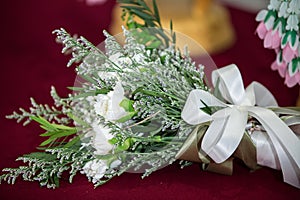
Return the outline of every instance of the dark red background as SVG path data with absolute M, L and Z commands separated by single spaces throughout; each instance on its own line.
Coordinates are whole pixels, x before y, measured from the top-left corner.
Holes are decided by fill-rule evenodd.
M 51 85 L 55 85 L 60 95 L 66 95 L 68 91 L 65 87 L 73 85 L 75 74 L 73 68 L 65 68 L 68 58 L 61 54 L 61 46 L 55 43 L 51 31 L 57 28 L 63 27 L 71 33 L 77 33 L 84 36 L 96 45 L 103 40 L 102 29 L 108 29 L 111 19 L 111 11 L 114 1 L 109 1 L 103 5 L 91 7 L 75 0 L 53 0 L 49 1 L 28 0 L 24 1 L 1 1 L 0 9 L 1 43 L 0 54 L 1 58 L 0 89 L 1 94 L 0 113 L 0 129 L 1 133 L 0 148 L 0 168 L 18 166 L 14 161 L 17 156 L 34 151 L 36 146 L 42 141 L 38 136 L 41 131 L 35 124 L 23 127 L 12 120 L 5 119 L 5 115 L 9 114 L 21 107 L 27 108 L 30 104 L 29 98 L 34 97 L 38 102 L 52 104 L 49 93 Z M 233 176 L 226 176 L 200 171 L 197 164 L 182 170 L 176 165 L 170 166 L 158 171 L 144 180 L 140 180 L 140 174 L 125 174 L 96 189 L 89 183 L 83 175 L 76 176 L 72 185 L 63 180 L 60 189 L 52 190 L 39 187 L 38 183 L 31 183 L 19 181 L 13 186 L 5 184 L 0 184 L 0 199 L 114 199 L 181 199 L 185 198 L 208 199 L 293 199 L 300 196 L 300 190 L 283 183 L 281 172 L 265 168 L 252 173 L 240 163 L 235 162 Z M 255 80 L 262 83 L 272 91 L 281 106 L 295 105 L 299 89 L 295 87 L 291 89 L 285 87 L 282 80 L 277 73 L 272 71 L 269 66 L 276 56 L 272 51 L 263 49 L 262 42 L 254 34 L 257 23 L 253 20 L 256 15 L 235 9 L 229 8 L 237 37 L 235 45 L 227 51 L 217 55 L 212 56 L 218 66 L 223 66 L 234 62 L 239 66 L 246 85 Z

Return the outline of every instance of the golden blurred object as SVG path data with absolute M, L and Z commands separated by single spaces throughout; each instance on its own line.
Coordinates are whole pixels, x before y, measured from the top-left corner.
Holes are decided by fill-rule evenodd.
M 175 31 L 182 33 L 194 39 L 199 44 L 209 53 L 214 53 L 223 51 L 230 47 L 233 43 L 235 38 L 229 14 L 226 9 L 215 1 L 211 0 L 157 0 L 158 7 L 160 11 L 161 22 L 164 28 L 168 29 L 170 26 L 170 20 L 173 20 L 173 26 Z M 117 5 L 116 5 L 113 12 L 113 17 L 110 31 L 113 35 L 121 32 L 121 25 L 124 25 L 120 18 L 123 10 Z M 186 43 L 187 42 L 178 38 L 177 40 L 177 44 L 180 48 L 187 44 L 192 55 L 200 55 L 202 50 L 200 50 L 198 45 Z M 152 5 L 152 0 L 146 0 L 148 5 Z

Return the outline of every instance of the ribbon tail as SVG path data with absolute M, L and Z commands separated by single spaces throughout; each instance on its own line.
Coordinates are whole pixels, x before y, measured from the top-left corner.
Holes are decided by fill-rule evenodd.
M 250 137 L 247 133 L 244 133 L 244 134 L 240 143 L 234 154 L 234 157 L 236 157 L 242 160 L 246 166 L 250 167 L 249 168 L 254 170 L 258 168 L 257 164 L 256 153 L 256 147 L 253 143 Z
M 267 109 L 256 107 L 251 107 L 249 110 L 252 116 L 256 118 L 262 125 L 265 129 L 269 136 L 273 144 L 277 154 L 279 160 L 280 166 L 282 170 L 284 181 L 300 189 L 300 141 L 298 137 L 288 127 L 275 113 Z
M 209 163 L 210 161 L 206 158 L 204 154 L 199 151 L 199 142 L 203 136 L 208 126 L 204 125 L 199 125 L 191 132 L 189 136 L 186 140 L 181 148 L 176 155 L 175 158 L 181 160 L 185 160 L 193 162 L 205 163 Z
M 259 131 L 255 131 L 251 134 L 251 138 L 256 145 L 256 147 L 257 155 L 256 153 L 257 161 L 258 165 L 265 166 L 275 169 L 279 170 L 281 169 L 280 164 L 274 145 L 271 141 L 270 137 L 268 136 L 266 132 Z
M 206 171 L 213 172 L 225 175 L 232 175 L 233 171 L 233 159 L 235 159 L 231 157 L 222 163 L 219 164 L 215 163 L 209 163 L 207 164 L 203 163 L 202 168 L 202 169 Z
M 299 107 L 270 107 L 268 108 L 277 114 L 282 114 L 289 115 L 298 116 L 299 118 L 300 114 L 300 110 Z
M 202 169 L 206 171 L 215 172 L 221 174 L 228 175 L 232 175 L 233 169 L 233 158 L 230 158 L 224 162 L 219 164 L 215 163 L 212 163 L 200 149 L 199 151 L 199 142 L 202 138 L 206 131 L 208 127 L 209 126 L 203 125 L 199 125 L 192 131 L 187 139 L 175 157 L 176 159 L 189 161 L 194 162 L 202 163 Z
M 244 111 L 238 109 L 234 108 L 226 108 L 216 112 L 213 116 L 214 119 L 203 138 L 201 148 L 217 163 L 222 163 L 232 155 L 238 146 L 243 136 L 244 131 L 246 126 L 248 114 Z
M 293 159 L 293 158 L 288 155 L 286 156 L 280 157 L 282 156 L 278 156 L 280 162 L 283 175 L 284 181 L 285 182 L 296 187 L 300 189 L 300 169 L 299 167 Z M 287 151 L 281 146 L 278 146 L 276 149 L 277 152 L 283 152 Z M 280 145 L 280 143 L 276 141 L 276 138 L 274 144 L 275 146 Z M 270 136 L 270 137 L 272 141 L 272 136 Z

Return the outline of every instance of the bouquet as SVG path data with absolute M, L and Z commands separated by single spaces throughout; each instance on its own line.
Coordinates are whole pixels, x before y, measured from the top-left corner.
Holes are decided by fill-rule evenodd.
M 45 138 L 36 152 L 24 155 L 16 159 L 28 164 L 17 168 L 5 168 L 0 180 L 13 184 L 19 176 L 28 181 L 38 181 L 40 185 L 50 188 L 58 188 L 60 178 L 68 175 L 70 183 L 77 173 L 84 174 L 96 187 L 125 172 L 135 172 L 142 173 L 142 179 L 157 170 L 178 160 L 182 168 L 194 162 L 201 163 L 203 169 L 224 174 L 232 174 L 232 158 L 241 159 L 250 169 L 257 169 L 260 165 L 282 170 L 284 181 L 296 187 L 300 188 L 300 145 L 298 125 L 300 124 L 300 108 L 279 108 L 273 96 L 262 84 L 254 82 L 245 89 L 241 75 L 235 64 L 212 71 L 212 88 L 208 85 L 204 65 L 196 65 L 189 53 L 188 48 L 180 49 L 176 46 L 176 35 L 170 22 L 170 30 L 166 30 L 161 27 L 158 9 L 154 0 L 152 9 L 143 1 L 122 0 L 121 5 L 124 9 L 123 17 L 129 29 L 123 28 L 124 42 L 119 35 L 115 37 L 104 31 L 106 38 L 104 46 L 96 47 L 83 37 L 73 37 L 63 29 L 54 30 L 57 41 L 63 44 L 63 53 L 71 53 L 71 58 L 67 66 L 76 65 L 77 80 L 75 87 L 69 87 L 72 91 L 66 98 L 59 97 L 54 87 L 50 93 L 54 101 L 54 106 L 38 104 L 31 98 L 32 106 L 27 112 L 24 108 L 7 117 L 26 124 L 33 122 L 39 123 L 44 132 L 40 136 Z M 135 21 L 136 17 L 142 19 L 143 23 Z

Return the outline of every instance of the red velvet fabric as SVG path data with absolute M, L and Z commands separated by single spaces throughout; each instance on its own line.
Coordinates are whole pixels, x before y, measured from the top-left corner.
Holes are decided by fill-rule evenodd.
M 55 43 L 51 31 L 57 28 L 63 27 L 71 33 L 77 33 L 84 36 L 96 45 L 103 40 L 102 30 L 107 29 L 111 20 L 111 11 L 114 1 L 109 1 L 102 5 L 89 7 L 76 0 L 54 0 L 48 1 L 28 0 L 26 1 L 2 1 L 0 6 L 1 32 L 1 43 L 0 54 L 1 58 L 0 89 L 1 93 L 0 114 L 0 128 L 1 132 L 0 149 L 0 169 L 7 167 L 14 167 L 18 165 L 14 160 L 18 156 L 35 150 L 41 140 L 38 136 L 42 131 L 38 126 L 32 125 L 24 127 L 12 120 L 5 119 L 5 115 L 9 114 L 21 107 L 26 108 L 30 106 L 29 98 L 33 97 L 40 103 L 53 104 L 49 93 L 51 85 L 56 86 L 58 93 L 63 96 L 67 94 L 66 86 L 72 86 L 75 78 L 74 68 L 66 69 L 66 65 L 68 58 L 60 54 L 61 46 Z M 94 199 L 249 199 L 296 199 L 300 194 L 300 190 L 293 187 L 283 182 L 281 172 L 266 168 L 251 172 L 242 164 L 234 161 L 234 175 L 227 176 L 206 172 L 202 172 L 196 164 L 181 170 L 177 164 L 165 168 L 154 173 L 142 181 L 139 174 L 125 174 L 96 189 L 87 180 L 83 175 L 76 176 L 72 185 L 65 180 L 61 181 L 60 189 L 52 190 L 39 187 L 38 183 L 31 183 L 18 180 L 14 186 L 4 183 L 0 184 L 0 199 Z M 283 85 L 283 81 L 276 72 L 271 71 L 270 66 L 275 56 L 272 51 L 263 49 L 262 42 L 254 34 L 257 23 L 254 20 L 255 14 L 229 8 L 238 41 L 228 51 L 212 56 L 218 66 L 223 66 L 234 62 L 239 66 L 246 85 L 255 80 L 260 82 L 269 88 L 282 106 L 295 104 L 299 91 L 297 87 L 289 89 Z

